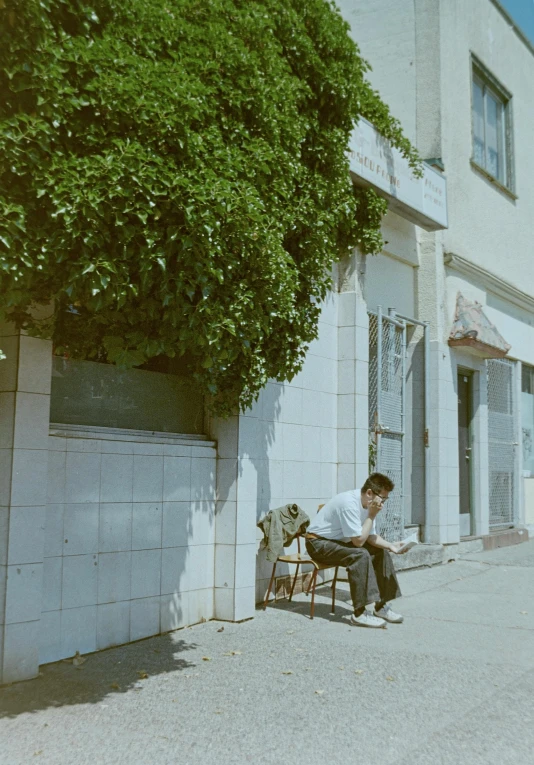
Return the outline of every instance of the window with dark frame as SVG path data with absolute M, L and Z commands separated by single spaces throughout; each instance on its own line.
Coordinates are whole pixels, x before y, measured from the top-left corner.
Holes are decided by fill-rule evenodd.
M 472 95 L 473 163 L 487 173 L 505 187 L 513 192 L 513 177 L 511 129 L 511 96 L 478 60 L 472 58 Z

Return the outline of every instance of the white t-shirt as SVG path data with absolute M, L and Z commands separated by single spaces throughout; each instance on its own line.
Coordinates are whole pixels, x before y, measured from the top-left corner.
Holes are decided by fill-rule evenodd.
M 356 537 L 361 535 L 363 522 L 368 518 L 368 510 L 361 505 L 361 493 L 359 488 L 341 493 L 333 497 L 317 514 L 306 531 L 328 539 L 343 541 L 350 541 L 351 537 Z M 375 521 L 374 519 L 370 534 L 377 534 Z

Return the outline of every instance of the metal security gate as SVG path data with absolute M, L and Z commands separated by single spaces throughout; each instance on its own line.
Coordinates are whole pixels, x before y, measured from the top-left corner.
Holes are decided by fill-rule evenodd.
M 518 442 L 516 441 L 518 408 L 516 400 L 515 379 L 515 363 L 506 359 L 498 360 L 487 360 L 489 467 L 489 527 L 494 528 L 513 525 L 517 520 L 518 490 Z
M 377 525 L 380 534 L 389 541 L 402 540 L 404 532 L 404 448 L 406 329 L 404 322 L 397 319 L 394 311 L 390 310 L 389 315 L 383 314 L 379 306 L 377 313 L 369 313 L 369 463 L 371 469 L 388 475 L 394 483 L 395 487 L 383 511 L 377 516 Z

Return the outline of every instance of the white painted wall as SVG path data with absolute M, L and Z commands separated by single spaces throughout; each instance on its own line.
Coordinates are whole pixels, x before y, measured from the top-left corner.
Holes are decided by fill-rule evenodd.
M 215 469 L 216 453 L 213 442 L 166 437 L 136 437 L 95 428 L 93 432 L 55 431 L 49 438 L 42 607 L 40 618 L 39 663 L 47 663 L 71 656 L 77 651 L 83 654 L 185 626 L 213 616 L 214 549 L 215 533 Z

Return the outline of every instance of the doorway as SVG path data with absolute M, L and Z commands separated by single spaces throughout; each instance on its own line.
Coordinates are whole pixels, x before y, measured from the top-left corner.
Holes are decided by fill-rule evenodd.
M 459 504 L 460 520 L 459 529 L 461 538 L 473 534 L 472 511 L 472 476 L 473 454 L 473 432 L 472 423 L 473 401 L 473 372 L 459 369 L 457 381 L 458 401 L 458 437 L 459 459 Z

